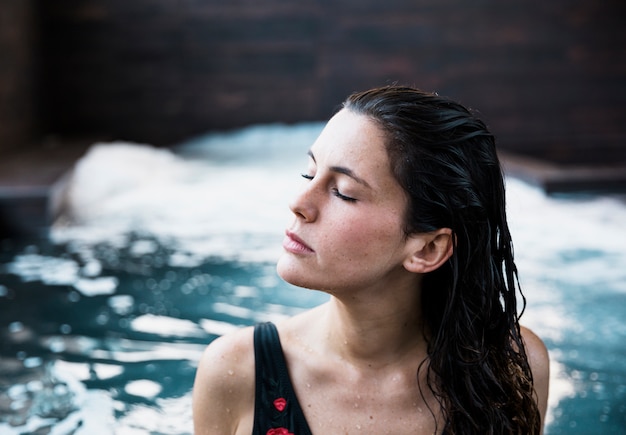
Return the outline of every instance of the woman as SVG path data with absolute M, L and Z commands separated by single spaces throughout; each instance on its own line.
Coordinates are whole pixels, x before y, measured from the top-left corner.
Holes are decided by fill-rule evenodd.
M 295 435 L 310 434 L 539 434 L 546 411 L 548 390 L 548 354 L 540 338 L 519 325 L 516 298 L 518 283 L 506 218 L 504 185 L 493 138 L 483 123 L 462 106 L 444 98 L 408 87 L 390 86 L 351 95 L 311 147 L 303 189 L 290 205 L 294 220 L 287 230 L 277 271 L 284 280 L 298 286 L 327 292 L 331 297 L 327 303 L 277 324 L 277 336 L 271 324 L 245 329 L 211 342 L 199 365 L 193 397 L 194 425 L 197 434 Z

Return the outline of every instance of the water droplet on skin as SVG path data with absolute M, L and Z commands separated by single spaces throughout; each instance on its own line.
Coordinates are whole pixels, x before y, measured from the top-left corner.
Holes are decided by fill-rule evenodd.
M 357 430 L 360 430 L 361 429 L 361 425 L 357 424 L 356 427 Z
M 234 371 L 232 370 L 228 370 L 228 373 L 230 376 L 234 375 Z
M 307 383 L 306 386 L 307 388 L 311 388 L 311 384 L 309 383 Z

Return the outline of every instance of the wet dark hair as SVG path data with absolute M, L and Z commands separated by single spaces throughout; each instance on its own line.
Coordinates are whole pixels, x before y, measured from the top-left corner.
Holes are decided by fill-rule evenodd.
M 342 106 L 351 112 L 369 117 L 386 133 L 386 145 L 394 176 L 405 191 L 408 199 L 405 234 L 433 231 L 439 228 L 451 228 L 455 242 L 453 254 L 446 264 L 423 277 L 422 308 L 429 354 L 427 384 L 440 403 L 445 423 L 444 434 L 539 434 L 541 425 L 540 416 L 535 399 L 532 376 L 521 335 L 519 320 L 526 302 L 519 287 L 510 232 L 506 220 L 504 179 L 492 135 L 483 122 L 462 105 L 443 97 L 408 87 L 389 86 L 352 94 Z M 518 315 L 517 298 L 518 290 L 523 302 L 522 310 Z

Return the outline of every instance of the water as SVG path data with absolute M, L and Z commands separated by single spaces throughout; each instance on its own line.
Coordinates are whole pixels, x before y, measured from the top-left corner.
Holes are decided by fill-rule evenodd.
M 288 316 L 326 300 L 323 294 L 294 288 L 279 280 L 274 269 L 283 231 L 290 218 L 286 203 L 297 187 L 306 161 L 305 152 L 321 129 L 321 123 L 292 126 L 264 126 L 245 129 L 233 134 L 211 135 L 183 144 L 172 152 L 134 144 L 96 145 L 60 188 L 56 201 L 57 219 L 48 239 L 3 241 L 0 247 L 0 434 L 191 434 L 191 390 L 196 364 L 205 345 L 215 337 L 240 326 Z M 529 302 L 523 322 L 543 337 L 551 352 L 552 374 L 547 434 L 626 434 L 626 218 L 626 205 L 607 197 L 574 197 L 548 198 L 537 189 L 514 179 L 508 179 L 509 211 L 521 281 Z

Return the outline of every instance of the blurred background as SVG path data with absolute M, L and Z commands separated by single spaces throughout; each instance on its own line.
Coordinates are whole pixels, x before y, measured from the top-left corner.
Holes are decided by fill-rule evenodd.
M 409 84 L 453 98 L 479 110 L 497 134 L 504 149 L 565 163 L 625 163 L 626 113 L 626 27 L 626 4 L 620 0 L 478 1 L 443 0 L 439 1 L 302 0 L 296 3 L 287 1 L 101 0 L 16 1 L 0 0 L 0 150 L 39 145 L 44 138 L 111 138 L 167 145 L 200 133 L 260 123 L 324 120 L 349 92 L 389 83 Z
M 620 0 L 495 1 L 249 0 L 0 0 L 0 433 L 12 434 L 181 434 L 190 433 L 190 393 L 196 361 L 207 342 L 232 328 L 293 314 L 324 300 L 324 296 L 293 289 L 276 278 L 273 265 L 287 213 L 286 204 L 305 152 L 337 105 L 351 92 L 392 83 L 412 85 L 453 98 L 479 112 L 497 138 L 507 175 L 509 211 L 522 283 L 530 302 L 525 321 L 544 338 L 553 358 L 553 390 L 547 434 L 626 433 L 626 205 L 626 3 Z

